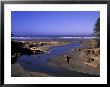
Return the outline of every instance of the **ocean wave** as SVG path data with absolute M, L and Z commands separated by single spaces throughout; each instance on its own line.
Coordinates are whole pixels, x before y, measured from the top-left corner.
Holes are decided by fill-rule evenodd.
M 10 37 L 13 39 L 88 39 L 97 38 L 95 37 L 83 37 L 77 36 L 79 37 Z
M 81 37 L 60 37 L 61 38 L 69 39 L 70 38 L 70 39 L 74 38 L 78 38 L 81 39 Z
M 84 39 L 95 38 L 97 37 L 83 37 Z
M 28 39 L 32 37 L 30 37 L 10 37 L 13 39 Z
M 93 38 L 97 38 L 95 37 L 61 37 L 59 38 L 70 39 L 86 39 Z

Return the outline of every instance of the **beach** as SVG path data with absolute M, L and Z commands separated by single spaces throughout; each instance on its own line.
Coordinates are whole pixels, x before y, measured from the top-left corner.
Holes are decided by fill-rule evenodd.
M 93 39 L 90 39 L 86 40 L 82 40 L 78 42 L 71 42 L 63 40 L 61 41 L 44 41 L 19 41 L 23 43 L 23 47 L 24 47 L 33 51 L 33 53 L 30 55 L 29 56 L 26 54 L 19 56 L 14 64 L 11 64 L 12 68 L 12 77 L 15 76 L 21 77 L 24 76 L 36 76 L 40 77 L 41 76 L 45 77 L 53 76 L 51 77 L 57 76 L 78 76 L 76 77 L 83 76 L 100 76 L 100 64 L 99 51 L 100 49 L 95 47 L 96 45 L 94 40 Z M 67 56 L 70 57 L 69 62 L 69 64 L 68 65 Z M 42 53 L 36 53 L 39 49 L 41 52 Z M 91 55 L 96 59 L 94 59 L 89 55 Z M 64 72 L 64 75 L 63 74 L 61 75 L 61 72 Z M 35 54 L 34 52 L 35 51 Z
M 99 51 L 98 53 L 99 49 L 100 48 L 80 48 L 76 49 L 73 49 L 69 51 L 69 52 L 62 55 L 59 55 L 54 58 L 50 58 L 48 61 L 48 64 L 51 66 L 58 67 L 62 67 L 68 69 L 66 70 L 70 70 L 84 73 L 99 75 L 100 77 L 100 64 Z M 87 50 L 91 50 L 92 51 L 96 50 L 98 54 L 96 54 L 96 52 L 91 55 L 87 53 Z M 70 57 L 69 62 L 69 63 L 68 65 L 67 57 L 68 56 Z M 94 61 L 91 61 L 92 60 Z
M 66 70 L 70 70 L 84 73 L 93 74 L 100 75 L 100 67 L 96 67 L 90 66 L 86 64 L 85 63 L 82 59 L 81 55 L 80 53 L 80 56 L 78 52 L 74 52 L 74 53 L 73 55 L 70 51 L 70 53 L 58 56 L 55 58 L 51 58 L 53 59 L 48 60 L 48 64 L 55 67 L 62 67 L 68 69 Z M 68 65 L 66 57 L 63 56 L 68 55 L 71 57 L 70 62 Z
M 11 64 L 11 76 L 14 77 L 53 77 L 53 76 L 45 73 L 37 72 L 28 71 L 26 70 L 17 63 L 15 64 Z

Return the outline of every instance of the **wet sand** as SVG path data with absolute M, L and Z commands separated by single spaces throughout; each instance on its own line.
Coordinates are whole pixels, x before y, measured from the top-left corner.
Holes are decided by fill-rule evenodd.
M 54 76 L 44 73 L 36 72 L 28 71 L 23 68 L 18 64 L 17 63 L 15 64 L 11 64 L 11 76 L 14 77 L 52 77 Z

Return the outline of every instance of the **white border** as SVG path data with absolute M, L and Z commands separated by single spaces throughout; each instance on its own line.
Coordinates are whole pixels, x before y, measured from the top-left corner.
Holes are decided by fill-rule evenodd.
M 5 4 L 4 7 L 4 83 L 7 84 L 107 84 L 107 4 Z M 100 44 L 100 50 L 101 48 L 100 55 L 101 53 L 100 58 L 100 77 L 36 77 L 38 78 L 34 77 L 11 77 L 11 11 L 100 11 L 100 39 L 101 37 Z

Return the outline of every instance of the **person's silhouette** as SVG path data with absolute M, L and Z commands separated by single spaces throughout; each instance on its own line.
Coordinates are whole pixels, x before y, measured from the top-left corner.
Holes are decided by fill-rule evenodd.
M 69 65 L 69 59 L 72 57 L 67 56 L 67 62 Z

